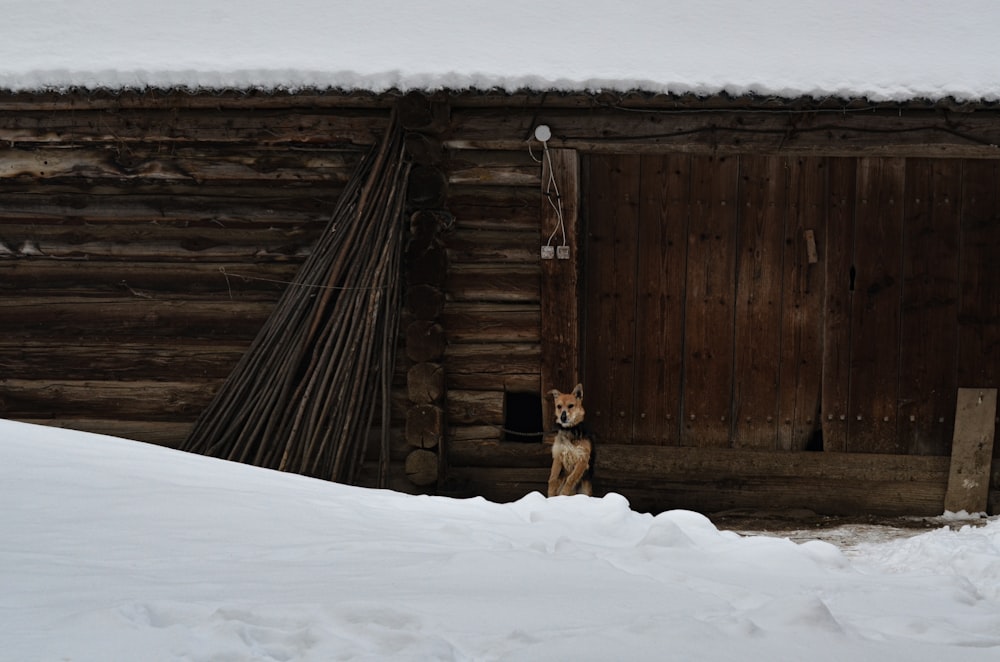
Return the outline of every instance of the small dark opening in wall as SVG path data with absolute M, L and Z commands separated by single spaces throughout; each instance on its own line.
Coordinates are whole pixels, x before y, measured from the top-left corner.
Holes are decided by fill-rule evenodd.
M 542 407 L 540 395 L 536 393 L 516 392 L 505 392 L 505 405 L 504 440 L 520 442 L 542 442 Z

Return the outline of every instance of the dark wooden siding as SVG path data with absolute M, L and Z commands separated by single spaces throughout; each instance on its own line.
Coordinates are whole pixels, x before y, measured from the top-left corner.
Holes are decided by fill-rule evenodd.
M 288 281 L 308 252 L 359 158 L 385 129 L 388 113 L 384 107 L 316 95 L 175 95 L 19 96 L 0 105 L 0 416 L 120 435 L 175 446 L 250 343 Z
M 586 231 L 584 369 L 594 426 L 609 443 L 779 450 L 819 449 L 855 452 L 943 455 L 949 453 L 957 386 L 995 386 L 1000 347 L 996 287 L 1000 209 L 995 192 L 1000 182 L 995 161 L 885 157 L 839 158 L 770 156 L 592 155 L 585 159 L 584 183 Z

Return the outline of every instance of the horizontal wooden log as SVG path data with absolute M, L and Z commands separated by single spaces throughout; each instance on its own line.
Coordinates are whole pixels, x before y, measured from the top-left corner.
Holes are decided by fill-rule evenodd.
M 414 164 L 423 165 L 439 165 L 444 161 L 446 153 L 440 140 L 433 136 L 412 131 L 405 134 L 405 148 L 407 156 Z
M 540 259 L 540 246 L 537 227 L 533 230 L 514 231 L 506 232 L 458 227 L 444 237 L 451 264 L 489 263 L 518 264 L 537 264 Z
M 253 339 L 274 307 L 274 302 L 159 300 L 139 297 L 97 298 L 58 297 L 19 299 L 0 296 L 0 334 L 12 338 L 77 340 L 140 337 L 172 338 L 178 336 L 190 338 L 213 339 L 225 338 L 228 342 Z
M 443 365 L 450 381 L 452 375 L 465 374 L 482 375 L 486 374 L 503 375 L 537 374 L 539 369 L 540 353 L 540 346 L 536 343 L 513 344 L 509 343 L 482 343 L 480 344 L 449 344 L 445 350 Z
M 449 269 L 446 286 L 447 291 L 455 301 L 531 303 L 539 301 L 540 269 L 537 265 L 515 265 L 505 266 L 489 265 L 469 265 L 455 264 Z
M 821 514 L 840 515 L 927 516 L 941 514 L 947 477 L 948 458 L 835 453 L 763 452 L 680 448 L 597 445 L 594 493 L 618 492 L 628 498 L 634 509 L 652 512 L 680 508 L 712 513 L 735 509 L 809 509 Z M 487 498 L 516 499 L 531 491 L 543 491 L 547 473 L 544 456 L 535 449 L 519 449 L 508 442 L 495 444 L 469 441 L 451 444 L 449 477 L 455 495 L 480 494 Z M 530 466 L 535 460 L 543 466 Z
M 504 417 L 504 393 L 500 391 L 468 391 L 455 389 L 448 392 L 446 411 L 449 424 L 481 424 L 502 425 Z
M 180 147 L 167 151 L 158 146 L 135 145 L 124 151 L 118 143 L 106 145 L 41 148 L 0 148 L 0 179 L 27 178 L 34 180 L 51 180 L 85 178 L 92 183 L 99 183 L 103 180 L 128 181 L 152 180 L 161 182 L 182 181 L 198 183 L 211 180 L 217 182 L 235 181 L 261 184 L 287 181 L 344 184 L 356 168 L 362 152 L 331 149 L 298 149 L 294 151 L 278 149 L 248 149 L 244 146 L 223 148 L 218 146 Z
M 551 445 L 535 442 L 500 441 L 499 439 L 464 439 L 451 437 L 447 449 L 447 456 L 449 467 L 495 467 L 518 468 L 548 468 L 552 462 Z
M 221 112 L 217 109 L 183 108 L 122 108 L 113 113 L 78 107 L 70 112 L 30 111 L 19 108 L 11 111 L 0 111 L 0 142 L 7 144 L 34 143 L 87 143 L 102 142 L 130 146 L 135 143 L 172 144 L 191 142 L 224 143 L 239 143 L 257 146 L 285 144 L 314 145 L 347 145 L 370 146 L 384 133 L 388 118 L 386 112 L 312 112 L 288 109 L 257 109 L 245 112 L 235 109 L 230 112 Z
M 458 184 L 488 186 L 492 185 L 511 186 L 539 187 L 541 183 L 541 163 L 533 160 L 526 149 L 517 150 L 474 151 L 468 150 L 453 153 L 446 165 L 449 183 L 453 185 Z
M 757 477 L 785 477 L 809 480 L 866 481 L 946 482 L 949 462 L 948 457 L 897 455 L 866 453 L 776 452 L 748 450 L 602 444 L 597 467 L 605 475 L 648 476 L 653 479 L 680 475 L 702 479 L 720 478 L 726 476 Z
M 438 361 L 442 357 L 446 344 L 444 331 L 440 324 L 429 321 L 416 321 L 407 325 L 405 331 L 405 346 L 406 356 L 412 360 L 418 362 Z
M 438 447 L 443 436 L 444 425 L 443 412 L 439 407 L 427 404 L 421 404 L 410 408 L 407 413 L 405 429 L 405 437 L 408 444 L 413 447 L 429 449 Z
M 437 481 L 439 473 L 438 468 L 438 458 L 437 454 L 431 451 L 422 449 L 416 449 L 409 454 L 405 461 L 405 472 L 410 481 L 414 484 L 420 486 L 426 486 L 431 485 Z
M 456 219 L 456 227 L 463 227 L 487 229 L 537 231 L 539 222 L 538 211 L 541 198 L 541 187 L 498 187 L 453 185 L 449 188 L 448 209 Z
M 448 436 L 448 448 L 450 449 L 452 444 L 459 442 L 498 442 L 503 438 L 503 434 L 501 426 L 489 425 L 453 425 L 449 427 Z
M 120 418 L 126 420 L 174 421 L 181 422 L 193 421 L 204 408 L 221 384 L 220 380 L 169 382 L 158 381 L 36 380 L 0 379 L 0 416 L 7 418 L 38 418 L 39 412 L 46 412 L 52 419 L 77 418 Z
M 447 175 L 435 166 L 417 166 L 411 169 L 407 183 L 407 199 L 409 204 L 415 207 L 423 209 L 434 209 L 443 207 L 448 194 L 448 180 Z
M 249 340 L 237 343 L 214 341 L 207 343 L 194 343 L 175 338 L 147 339 L 141 343 L 122 338 L 109 339 L 105 342 L 70 342 L 48 341 L 34 336 L 30 339 L 0 338 L 0 375 L 9 378 L 37 380 L 52 379 L 140 380 L 147 379 L 182 381 L 187 379 L 226 378 L 249 346 Z
M 995 112 L 969 113 L 946 113 L 938 111 L 841 112 L 772 112 L 660 110 L 598 113 L 552 110 L 543 116 L 554 134 L 548 146 L 586 151 L 675 152 L 714 154 L 758 152 L 794 155 L 1000 158 L 1000 126 Z M 525 138 L 539 120 L 537 110 L 453 110 L 451 130 L 444 143 L 448 149 L 523 149 Z
M 194 422 L 180 422 L 137 420 L 99 419 L 73 419 L 67 418 L 51 419 L 30 419 L 18 418 L 21 422 L 111 436 L 174 448 L 178 448 L 186 438 Z
M 460 498 L 481 497 L 496 503 L 506 503 L 515 501 L 533 492 L 546 493 L 549 468 L 449 467 L 445 484 L 439 487 L 439 494 Z
M 539 393 L 541 388 L 541 381 L 538 372 L 521 374 L 471 373 L 455 373 L 447 375 L 447 384 L 449 389 L 490 391 L 499 390 L 506 392 L 529 393 Z
M 739 508 L 808 508 L 822 514 L 928 515 L 941 513 L 949 459 L 938 457 L 868 454 L 788 452 L 783 453 L 667 447 L 632 447 L 601 444 L 596 457 L 595 480 L 604 489 L 617 491 L 642 503 L 646 509 L 687 508 L 708 512 Z
M 450 343 L 531 343 L 539 341 L 540 319 L 540 308 L 536 305 L 490 303 L 448 302 L 442 311 L 441 322 L 445 329 Z
M 445 386 L 445 377 L 442 365 L 435 363 L 424 362 L 416 364 L 408 370 L 406 382 L 409 399 L 416 404 L 428 404 L 437 402 L 443 397 Z
M 310 254 L 321 229 L 319 222 L 292 228 L 259 227 L 255 228 L 182 228 L 153 223 L 75 226 L 71 227 L 33 223 L 13 223 L 0 219 L 0 241 L 14 253 L 7 258 L 15 259 L 24 257 L 108 261 L 198 261 L 226 263 L 236 261 L 254 263 L 279 262 L 299 263 Z M 286 271 L 297 267 L 282 267 Z
M 174 297 L 215 294 L 219 299 L 242 299 L 275 300 L 289 286 L 298 269 L 299 264 L 260 264 L 229 262 L 220 263 L 164 262 L 159 263 L 83 260 L 61 260 L 36 257 L 31 259 L 0 260 L 0 293 L 10 297 L 79 294 L 89 296 L 118 294 L 137 298 Z
M 25 183 L 7 182 L 0 192 L 0 222 L 39 225 L 79 226 L 96 224 L 129 225 L 128 230 L 145 223 L 188 230 L 206 228 L 233 230 L 241 228 L 254 229 L 278 228 L 288 232 L 310 231 L 317 232 L 324 227 L 340 193 L 340 187 L 324 186 L 293 187 L 289 186 L 234 186 L 163 184 L 94 187 L 82 180 L 72 184 L 50 185 L 32 182 Z
M 417 320 L 431 321 L 437 319 L 442 312 L 445 301 L 444 294 L 439 287 L 427 284 L 413 286 L 408 289 L 405 296 L 405 304 L 407 313 Z

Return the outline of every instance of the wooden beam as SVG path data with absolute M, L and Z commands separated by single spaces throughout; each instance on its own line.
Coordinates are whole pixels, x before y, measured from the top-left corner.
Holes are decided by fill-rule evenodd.
M 657 512 L 680 507 L 706 513 L 745 508 L 771 510 L 807 508 L 821 514 L 838 515 L 931 516 L 940 514 L 948 476 L 948 457 L 860 453 L 787 452 L 659 446 L 615 445 L 603 444 L 598 447 L 595 470 L 595 494 L 618 493 L 626 497 L 635 510 Z M 456 479 L 457 495 L 480 495 L 490 499 L 513 500 L 533 491 L 543 491 L 547 464 L 544 446 L 469 439 L 451 447 L 452 477 Z
M 544 121 L 553 131 L 549 147 L 595 152 L 663 153 L 668 151 L 719 155 L 742 153 L 760 153 L 793 155 L 1000 158 L 1000 116 L 994 111 L 953 113 L 942 110 L 843 112 L 756 111 L 751 109 L 683 110 L 662 107 L 647 110 L 601 109 L 548 109 L 541 113 L 537 110 L 453 108 L 451 127 L 445 143 L 449 149 L 523 149 L 524 141 L 538 121 Z
M 945 511 L 954 512 L 980 513 L 987 511 L 993 448 L 996 422 L 997 388 L 960 388 L 958 391 L 954 434 L 949 479 L 944 505 Z
M 579 183 L 579 157 L 575 150 L 550 149 L 543 156 L 540 246 L 551 246 L 563 254 L 550 259 L 541 259 L 541 378 L 543 425 L 547 425 L 553 418 L 551 399 L 544 394 L 554 388 L 564 391 L 571 390 L 580 380 L 580 340 L 578 303 L 580 299 Z

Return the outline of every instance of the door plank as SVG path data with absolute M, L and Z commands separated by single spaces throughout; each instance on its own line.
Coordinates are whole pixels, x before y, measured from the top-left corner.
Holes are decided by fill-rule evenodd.
M 994 387 L 1000 384 L 1000 280 L 997 276 L 997 263 L 1000 252 L 1000 161 L 969 161 L 964 163 L 964 187 L 962 199 L 962 226 L 959 319 L 959 383 L 976 387 Z
M 850 408 L 848 422 L 848 451 L 859 452 L 900 453 L 904 451 L 897 437 L 900 320 L 902 227 L 905 161 L 899 158 L 861 158 L 858 163 L 855 249 L 856 259 L 856 300 L 852 316 Z
M 739 244 L 737 254 L 737 293 L 735 307 L 735 333 L 737 350 L 734 357 L 734 447 L 775 450 L 777 444 L 779 381 L 779 357 L 781 352 L 783 248 L 789 180 L 788 160 L 782 157 L 764 156 L 745 156 L 740 158 L 739 185 Z
M 831 158 L 829 162 L 827 227 L 824 234 L 826 258 L 824 284 L 822 398 L 821 408 L 822 430 L 825 451 L 843 452 L 847 450 L 847 421 L 849 398 L 851 347 L 851 320 L 854 303 L 856 271 L 854 265 L 855 232 L 854 215 L 856 204 L 856 180 L 857 160 L 852 158 Z
M 821 319 L 823 311 L 826 245 L 823 239 L 826 227 L 827 173 L 827 160 L 819 157 L 803 157 L 789 161 L 791 183 L 784 243 L 783 280 L 779 408 L 778 447 L 785 450 L 821 449 L 821 438 L 814 436 L 819 427 L 823 356 Z
M 637 358 L 635 369 L 634 435 L 636 443 L 677 445 L 680 441 L 682 370 L 688 220 L 690 197 L 690 157 L 682 154 L 657 156 L 643 156 L 642 160 L 637 282 L 637 307 L 636 316 Z
M 598 437 L 611 443 L 631 443 L 633 439 L 632 420 L 635 353 L 635 278 L 638 225 L 640 157 L 631 155 L 591 155 L 587 241 L 586 345 L 585 370 L 585 400 L 589 423 Z
M 903 241 L 903 277 L 901 338 L 899 435 L 904 450 L 911 454 L 947 455 L 955 408 L 954 393 L 957 387 L 958 303 L 960 201 L 962 188 L 960 160 L 908 159 L 906 169 L 906 185 Z
M 685 376 L 683 445 L 703 447 L 727 447 L 730 443 L 732 428 L 732 391 L 734 342 L 735 266 L 738 175 L 738 159 L 734 157 L 692 156 L 692 201 L 688 235 L 687 302 L 685 316 Z

